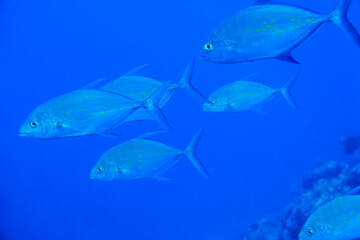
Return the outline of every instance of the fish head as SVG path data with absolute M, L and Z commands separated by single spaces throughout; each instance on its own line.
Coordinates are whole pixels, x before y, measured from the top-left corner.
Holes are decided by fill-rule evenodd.
M 329 237 L 332 235 L 331 234 L 331 227 L 329 226 L 321 225 L 320 222 L 316 221 L 313 221 L 313 219 L 309 219 L 305 224 L 299 234 L 298 239 L 301 240 L 316 240 L 329 239 L 333 239 Z
M 242 52 L 241 50 L 235 42 L 231 42 L 231 41 L 215 37 L 214 37 L 204 43 L 201 49 L 199 54 L 200 58 L 204 59 L 204 60 L 216 63 L 230 63 L 241 62 L 242 56 Z
M 209 98 L 211 99 L 208 100 L 210 101 L 203 104 L 203 111 L 212 112 L 222 112 L 226 111 L 227 107 L 227 104 L 223 101 Z
M 57 134 L 58 131 L 61 126 L 60 122 L 55 119 L 54 118 L 51 114 L 44 111 L 43 111 L 40 107 L 36 109 L 29 115 L 21 126 L 19 132 L 19 136 L 23 137 L 34 138 L 56 138 Z
M 97 164 L 96 166 L 92 168 L 90 175 L 90 177 L 91 179 L 108 181 L 117 180 L 125 180 L 127 179 L 126 176 L 124 169 L 122 169 L 118 166 L 111 164 Z
M 90 178 L 92 179 L 110 181 L 116 179 L 116 172 L 114 168 L 110 165 L 106 164 L 99 164 L 101 165 L 97 165 L 91 169 Z

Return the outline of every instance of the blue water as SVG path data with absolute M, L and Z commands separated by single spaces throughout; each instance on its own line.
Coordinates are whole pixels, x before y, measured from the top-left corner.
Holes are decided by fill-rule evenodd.
M 205 132 L 197 153 L 212 176 L 209 180 L 200 175 L 185 157 L 166 174 L 172 181 L 141 180 L 124 182 L 102 182 L 89 179 L 90 170 L 102 154 L 113 146 L 144 132 L 161 128 L 154 122 L 141 122 L 124 125 L 120 130 L 124 137 L 110 138 L 96 136 L 51 140 L 24 139 L 18 136 L 19 127 L 29 113 L 38 105 L 51 98 L 77 89 L 99 78 L 115 79 L 132 68 L 145 63 L 151 64 L 140 73 L 163 81 L 178 80 L 191 57 L 195 55 L 210 32 L 220 21 L 252 3 L 248 0 L 238 1 L 232 0 L 212 1 L 116 0 L 91 1 L 77 0 L 49 1 L 1 0 L 0 5 L 0 104 L 1 108 L 0 159 L 0 240 L 90 240 L 94 239 L 157 240 L 228 240 L 241 239 L 253 223 L 270 213 L 281 211 L 301 190 L 300 181 L 304 173 L 330 160 L 347 160 L 339 143 L 340 137 L 349 133 L 360 133 L 360 70 L 359 65 L 360 49 L 333 24 L 326 23 L 311 37 L 294 51 L 293 55 L 303 65 L 297 65 L 275 60 L 223 65 L 197 61 L 193 81 L 195 86 L 207 95 L 224 84 L 239 80 L 250 73 L 259 72 L 255 80 L 279 88 L 298 72 L 302 74 L 292 91 L 301 110 L 293 110 L 281 95 L 277 96 L 264 107 L 265 114 L 250 112 L 224 114 L 203 112 L 201 102 L 185 91 L 178 91 L 163 109 L 175 132 L 153 137 L 179 148 L 184 148 L 198 128 L 205 127 Z M 288 0 L 287 2 L 325 13 L 332 9 L 337 0 Z M 360 30 L 360 2 L 354 0 L 349 12 L 350 21 Z

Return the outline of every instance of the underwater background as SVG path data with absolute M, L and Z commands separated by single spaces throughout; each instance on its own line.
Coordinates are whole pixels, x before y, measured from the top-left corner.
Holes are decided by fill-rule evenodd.
M 345 156 L 339 139 L 346 134 L 360 134 L 360 69 L 359 65 L 360 49 L 332 23 L 326 23 L 292 53 L 301 66 L 273 59 L 239 64 L 218 64 L 197 60 L 192 82 L 206 96 L 224 84 L 240 80 L 251 73 L 258 73 L 254 80 L 276 88 L 282 86 L 297 73 L 302 73 L 291 91 L 300 109 L 295 111 L 279 94 L 261 109 L 266 113 L 247 112 L 233 113 L 211 113 L 202 111 L 202 102 L 185 91 L 177 91 L 163 109 L 174 131 L 151 137 L 179 148 L 185 148 L 198 128 L 206 129 L 197 152 L 212 178 L 206 178 L 200 175 L 184 156 L 166 174 L 170 181 L 147 179 L 132 181 L 96 181 L 89 178 L 90 170 L 102 154 L 115 145 L 149 131 L 162 130 L 154 121 L 130 123 L 119 127 L 120 137 L 87 136 L 76 138 L 48 140 L 25 139 L 18 136 L 19 127 L 29 113 L 37 106 L 54 97 L 80 88 L 99 78 L 115 79 L 135 67 L 146 63 L 150 64 L 139 73 L 163 81 L 178 81 L 189 61 L 197 54 L 210 32 L 219 22 L 254 2 L 229 0 L 217 1 L 165 1 L 155 0 L 89 1 L 77 0 L 49 1 L 1 0 L 0 5 L 0 101 L 2 125 L 0 136 L 0 159 L 1 163 L 0 186 L 0 240 L 55 240 L 59 239 L 80 240 L 102 239 L 151 240 L 155 239 L 222 240 L 243 239 L 251 226 L 270 213 L 279 213 L 302 192 L 301 179 L 308 172 L 332 160 L 345 162 L 354 157 Z M 282 1 L 323 13 L 329 13 L 338 0 L 288 0 Z M 360 2 L 354 0 L 347 15 L 356 28 L 360 30 Z

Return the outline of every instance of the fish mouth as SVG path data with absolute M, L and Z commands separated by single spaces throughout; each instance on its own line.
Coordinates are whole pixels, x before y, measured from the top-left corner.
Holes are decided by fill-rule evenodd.
M 203 109 L 203 111 L 208 112 L 210 111 L 208 107 L 204 106 Z
M 206 60 L 210 59 L 209 58 L 209 54 L 211 53 L 205 51 L 203 49 L 199 50 L 199 51 L 197 55 L 197 59 Z
M 30 134 L 25 132 L 20 132 L 19 135 L 21 137 L 30 137 Z
M 214 103 L 212 103 L 209 99 L 209 102 L 208 103 L 204 103 L 203 106 L 203 111 L 210 112 L 215 111 L 213 109 Z
M 99 180 L 99 177 L 95 174 L 91 172 L 89 178 L 92 180 Z

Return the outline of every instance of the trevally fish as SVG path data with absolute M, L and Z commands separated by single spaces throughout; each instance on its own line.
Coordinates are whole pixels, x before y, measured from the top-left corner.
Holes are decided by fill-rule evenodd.
M 146 108 L 163 127 L 170 128 L 165 118 L 159 109 L 158 104 L 169 87 L 170 82 L 166 83 L 151 95 L 142 101 L 136 101 L 119 94 L 91 89 L 88 89 L 91 84 L 83 89 L 68 93 L 52 99 L 37 107 L 27 118 L 20 128 L 20 136 L 24 137 L 39 138 L 58 138 L 97 134 L 98 135 L 109 135 L 113 129 L 120 125 L 127 118 L 139 108 Z
M 346 195 L 335 199 L 336 200 L 331 201 L 317 209 L 307 220 L 299 234 L 299 240 L 354 240 L 360 238 L 360 203 L 359 186 Z
M 133 75 L 140 69 L 146 65 L 142 65 L 134 69 L 122 76 L 100 87 L 101 91 L 102 90 L 119 93 L 127 97 L 137 101 L 141 101 L 151 95 L 155 91 L 163 84 L 162 82 L 148 77 Z M 194 58 L 188 65 L 185 70 L 179 82 L 180 83 L 171 84 L 167 92 L 164 96 L 159 102 L 159 106 L 163 107 L 173 94 L 175 89 L 185 89 L 203 101 L 207 101 L 207 99 L 193 86 L 191 82 L 195 62 Z M 154 117 L 145 109 L 140 108 L 136 110 L 136 112 L 126 119 L 127 122 L 131 121 L 144 120 L 152 119 Z
M 216 27 L 202 48 L 200 55 L 203 59 L 213 62 L 220 63 L 232 63 L 250 61 L 271 58 L 275 58 L 297 63 L 291 55 L 292 50 L 302 43 L 317 29 L 325 22 L 332 22 L 335 24 L 354 40 L 357 45 L 360 45 L 360 36 L 356 30 L 349 21 L 346 15 L 352 0 L 339 0 L 338 4 L 330 14 L 326 15 L 316 13 L 300 7 L 284 4 L 280 4 L 274 3 L 269 0 L 259 0 L 256 4 L 238 12 L 237 14 L 227 19 Z
M 161 142 L 149 139 L 144 136 L 136 138 L 118 145 L 109 150 L 103 154 L 91 171 L 90 178 L 100 180 L 129 180 L 147 178 L 151 178 L 161 180 L 166 180 L 167 178 L 163 176 L 166 171 L 173 166 L 180 157 L 184 155 L 188 157 L 197 170 L 204 176 L 209 176 L 206 170 L 198 158 L 195 152 L 201 137 L 203 131 L 199 130 L 192 139 L 189 145 L 185 150 L 181 150 L 168 145 Z
M 260 83 L 251 81 L 237 81 L 226 85 L 213 92 L 208 99 L 210 103 L 206 103 L 202 106 L 204 111 L 217 112 L 237 112 L 250 110 L 251 111 L 261 111 L 261 106 L 271 99 L 275 94 L 281 93 L 285 98 L 291 106 L 297 109 L 297 106 L 290 92 L 291 88 L 297 79 L 298 75 L 293 78 L 286 84 L 282 87 L 278 89 L 272 88 Z M 248 78 L 254 75 L 252 74 L 246 78 Z

